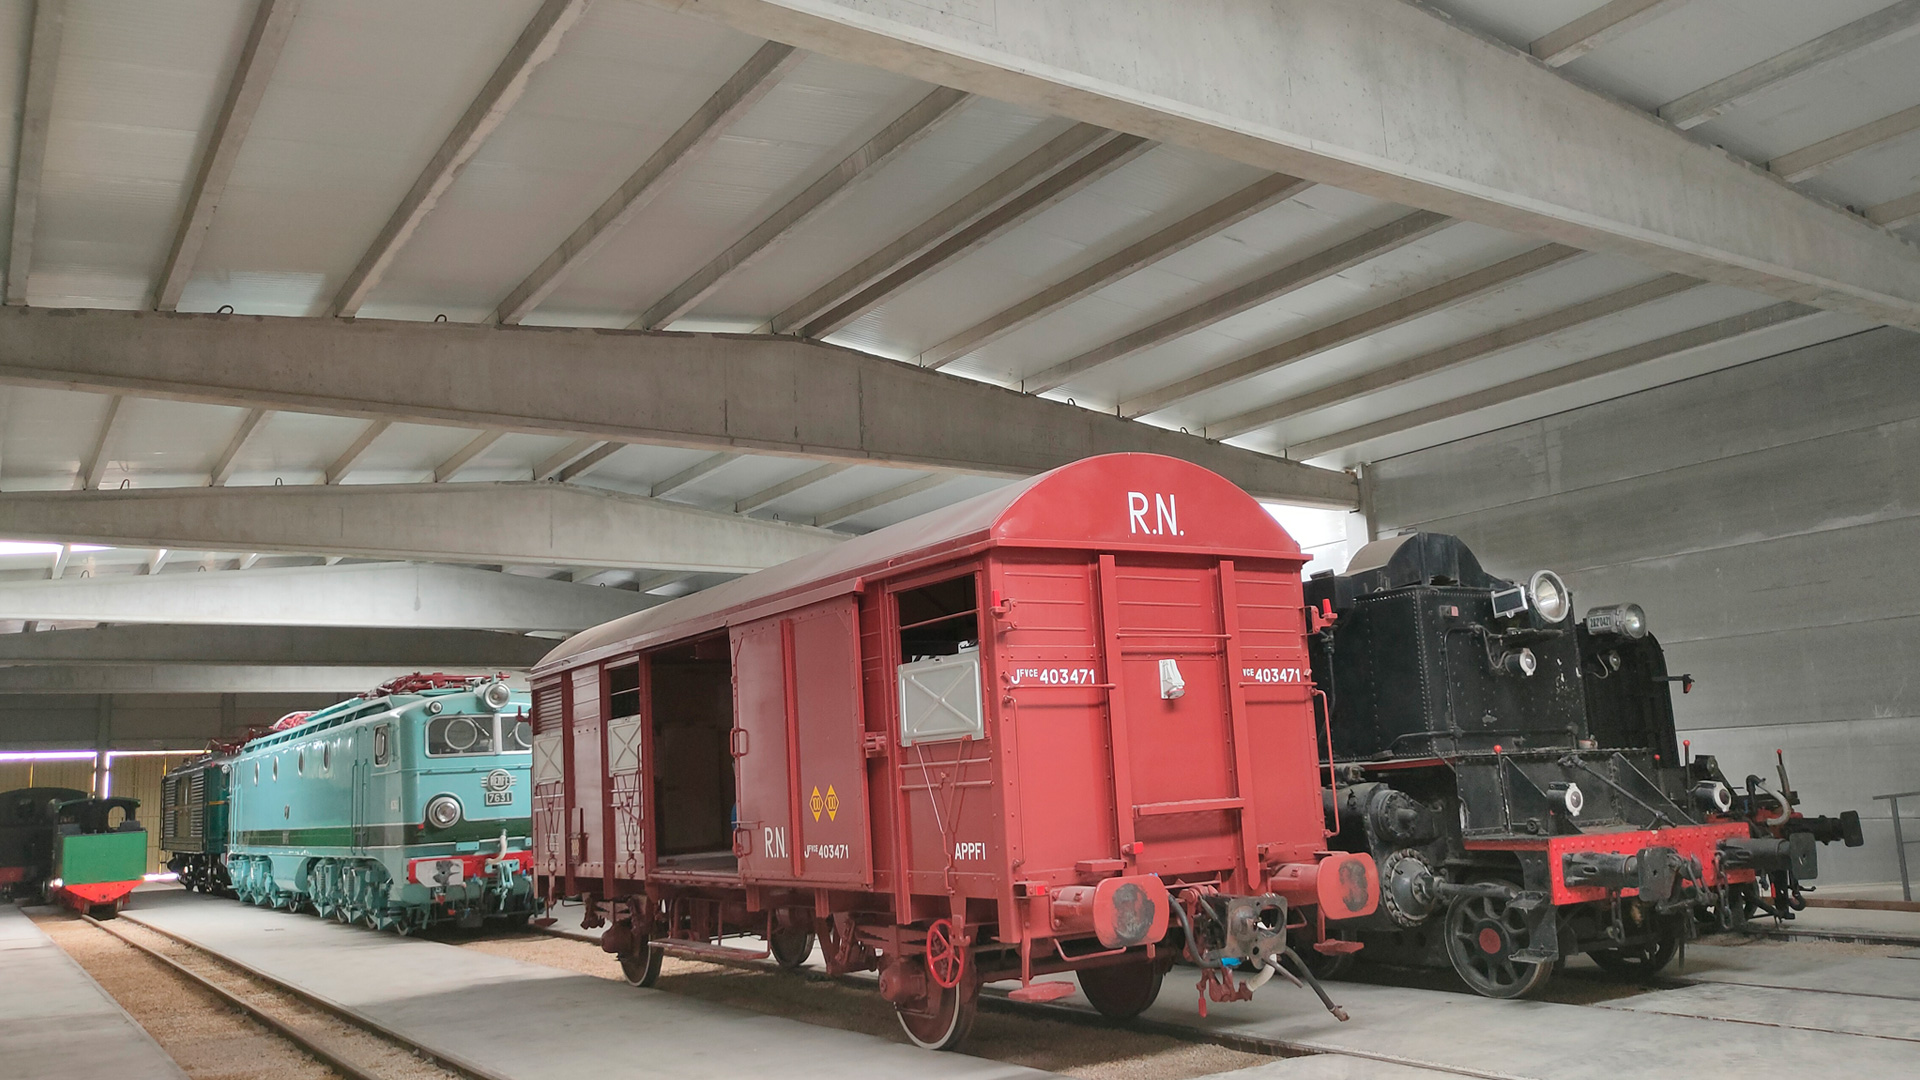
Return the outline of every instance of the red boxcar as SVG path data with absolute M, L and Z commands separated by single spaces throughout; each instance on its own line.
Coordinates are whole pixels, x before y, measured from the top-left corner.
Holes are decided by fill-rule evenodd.
M 1328 853 L 1297 544 L 1252 498 L 1219 476 L 1174 458 L 1114 455 L 1089 459 L 577 635 L 535 668 L 534 816 L 537 875 L 545 898 L 580 897 L 634 983 L 656 979 L 662 953 L 742 955 L 725 939 L 755 934 L 778 961 L 798 965 L 818 938 L 831 971 L 879 969 L 881 990 L 916 1043 L 943 1049 L 964 1037 L 982 981 L 1020 978 L 1022 999 L 1057 997 L 1068 985 L 1031 977 L 1073 969 L 1097 1008 L 1127 1017 L 1151 1004 L 1166 970 L 1183 952 L 1200 972 L 1201 1002 L 1240 999 L 1275 973 L 1290 944 L 1351 948 L 1324 935 L 1325 921 L 1370 914 L 1379 894 L 1370 857 Z

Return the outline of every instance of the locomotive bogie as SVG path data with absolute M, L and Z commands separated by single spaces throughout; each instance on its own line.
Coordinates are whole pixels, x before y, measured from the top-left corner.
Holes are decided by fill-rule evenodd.
M 1032 982 L 1041 973 L 1113 967 L 1095 1003 L 1120 1015 L 1138 1011 L 1176 955 L 1199 961 L 1224 1001 L 1245 994 L 1289 949 L 1288 930 L 1371 913 L 1379 891 L 1370 856 L 1325 853 L 1316 726 L 1307 678 L 1298 548 L 1259 505 L 1215 475 L 1171 459 L 1120 454 L 1090 460 L 582 634 L 535 668 L 535 857 L 543 897 L 582 897 L 629 976 L 645 982 L 660 950 L 708 956 L 738 935 L 816 937 L 832 972 L 874 969 L 911 1039 L 944 1047 L 961 1037 L 981 981 L 1016 977 L 1025 1000 L 1059 993 L 1067 984 Z

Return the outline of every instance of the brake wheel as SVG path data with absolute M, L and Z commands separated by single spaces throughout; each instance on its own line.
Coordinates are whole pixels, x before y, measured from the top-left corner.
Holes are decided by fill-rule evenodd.
M 942 918 L 935 921 L 929 929 L 926 944 L 926 959 L 928 971 L 934 982 L 943 989 L 952 989 L 959 986 L 964 973 L 966 956 L 964 948 L 960 943 L 951 920 Z

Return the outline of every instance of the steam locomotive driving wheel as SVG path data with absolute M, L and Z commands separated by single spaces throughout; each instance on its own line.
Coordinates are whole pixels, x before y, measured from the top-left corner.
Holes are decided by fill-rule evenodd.
M 1528 947 L 1532 939 L 1525 914 L 1504 895 L 1468 895 L 1457 897 L 1447 910 L 1445 939 L 1448 955 L 1457 974 L 1475 993 L 1492 998 L 1517 998 L 1532 994 L 1546 985 L 1554 966 L 1552 962 L 1530 962 L 1514 958 Z M 1500 886 L 1507 882 L 1485 881 L 1476 884 Z

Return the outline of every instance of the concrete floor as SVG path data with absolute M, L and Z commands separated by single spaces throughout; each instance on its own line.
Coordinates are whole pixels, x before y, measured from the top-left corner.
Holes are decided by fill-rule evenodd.
M 1005 1080 L 1049 1074 L 956 1054 L 932 1054 L 862 1035 L 788 1020 L 487 955 L 446 944 L 347 927 L 309 915 L 292 915 L 170 890 L 147 892 L 121 917 L 178 935 L 253 969 L 287 980 L 451 1061 L 511 1080 L 544 1080 L 555 1075 L 584 1080 L 600 1077 L 727 1078 L 754 1076 L 832 1080 L 911 1076 L 928 1080 Z M 528 1023 L 535 1014 L 548 1022 Z
M 12 903 L 0 901 L 0 1075 L 13 1080 L 185 1080 L 186 1075 L 173 1061 L 92 978 Z
M 1543 1080 L 1618 1080 L 1623 1077 L 1692 1080 L 1787 1071 L 1800 1080 L 1920 1076 L 1920 948 L 1889 956 L 1850 956 L 1831 947 L 1755 939 L 1743 944 L 1692 945 L 1667 984 L 1691 983 L 1588 1005 L 1494 1001 L 1459 993 L 1338 981 L 1329 988 L 1354 1019 L 1343 1025 L 1332 1019 L 1307 992 L 1275 985 L 1252 1002 L 1214 1007 L 1208 1019 L 1197 1016 L 1190 978 L 1176 968 L 1149 1016 L 1158 1020 L 1285 1041 L 1320 1054 L 1279 1060 L 1231 1075 L 1237 1080 L 1418 1080 L 1446 1075 Z M 596 940 L 598 932 L 579 929 L 577 908 L 562 908 L 554 930 Z M 1873 912 L 1900 916 L 1899 930 L 1920 936 L 1920 914 Z M 1563 978 L 1598 977 L 1590 961 L 1580 959 Z M 1078 992 L 1061 1004 L 1090 1009 Z
M 1205 1020 L 1196 1015 L 1189 973 L 1177 968 L 1149 1016 L 1158 1021 L 1285 1042 L 1318 1055 L 1278 1060 L 1230 1075 L 1239 1080 L 1426 1080 L 1446 1075 L 1543 1080 L 1700 1080 L 1788 1071 L 1799 1080 L 1920 1076 L 1920 948 L 1889 955 L 1853 954 L 1844 947 L 1754 940 L 1743 944 L 1693 945 L 1669 986 L 1592 1005 L 1495 1001 L 1438 990 L 1341 982 L 1330 988 L 1354 1019 L 1338 1024 L 1304 990 L 1270 986 L 1253 1001 L 1215 1007 Z M 735 1076 L 763 1071 L 783 1076 L 1005 1077 L 1046 1075 L 959 1055 L 931 1055 L 871 1038 L 474 953 L 453 946 L 392 936 L 170 891 L 146 893 L 127 916 L 172 931 L 322 994 L 447 1054 L 507 1076 L 579 1075 Z M 564 1019 L 532 1030 L 500 1022 L 531 1007 Z M 1077 992 L 1063 1006 L 1088 1008 Z

